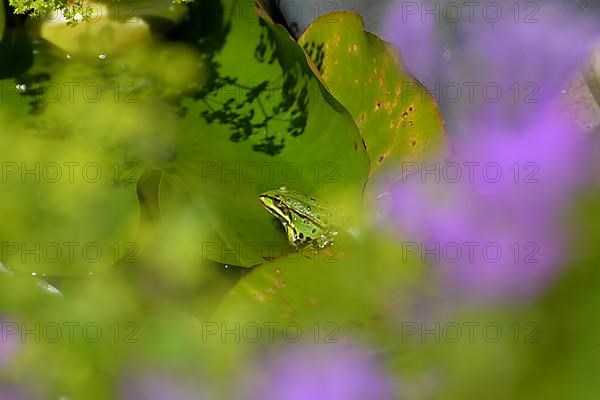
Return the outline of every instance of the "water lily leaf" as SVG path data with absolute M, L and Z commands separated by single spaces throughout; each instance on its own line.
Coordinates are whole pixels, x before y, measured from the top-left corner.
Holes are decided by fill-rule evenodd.
M 254 266 L 290 250 L 281 225 L 263 209 L 258 199 L 259 193 L 285 185 L 296 191 L 327 199 L 341 192 L 360 200 L 368 172 L 368 159 L 357 128 L 348 112 L 329 94 L 310 68 L 302 50 L 283 28 L 260 19 L 256 14 L 253 1 L 228 1 L 221 10 L 221 19 L 215 18 L 214 8 L 211 21 L 203 24 L 207 7 L 221 7 L 213 1 L 195 2 L 188 28 L 182 28 L 210 60 L 210 80 L 180 103 L 182 128 L 175 134 L 171 155 L 161 164 L 164 176 L 161 186 L 161 210 L 167 215 L 191 207 L 197 217 L 195 223 L 206 228 L 213 240 L 202 244 L 208 257 L 220 262 L 242 266 Z M 242 18 L 238 12 L 224 12 L 232 7 L 247 11 Z
M 311 339 L 316 326 L 320 326 L 321 342 L 327 338 L 341 340 L 345 337 L 368 337 L 382 339 L 381 346 L 387 346 L 390 340 L 385 338 L 385 330 L 390 328 L 390 316 L 404 314 L 410 305 L 407 300 L 412 290 L 422 277 L 421 264 L 413 257 L 408 258 L 403 255 L 396 239 L 367 231 L 359 243 L 349 237 L 335 245 L 319 251 L 309 250 L 291 254 L 256 268 L 242 278 L 223 301 L 211 320 L 224 323 L 239 322 L 243 327 L 245 323 L 261 324 L 266 323 L 276 323 L 279 329 L 291 324 L 301 326 L 305 337 Z M 389 260 L 397 261 L 392 265 Z
M 322 17 L 313 22 L 301 36 L 298 41 L 311 59 L 314 66 L 331 92 L 351 113 L 366 144 L 371 163 L 371 175 L 381 169 L 402 161 L 413 160 L 426 153 L 434 151 L 445 145 L 446 141 L 443 124 L 438 107 L 434 99 L 427 91 L 405 68 L 398 52 L 392 46 L 373 34 L 365 31 L 360 15 L 350 12 L 337 12 Z

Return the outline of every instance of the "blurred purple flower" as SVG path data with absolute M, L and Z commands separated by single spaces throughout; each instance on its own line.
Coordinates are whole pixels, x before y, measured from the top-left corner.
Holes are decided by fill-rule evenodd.
M 454 153 L 449 161 L 426 168 L 442 171 L 445 165 L 454 165 L 444 171 L 452 171 L 452 179 L 437 178 L 431 174 L 422 177 L 423 165 L 417 167 L 418 172 L 402 178 L 402 182 L 391 191 L 392 214 L 401 230 L 425 244 L 418 251 L 431 250 L 437 257 L 438 270 L 449 290 L 490 300 L 520 299 L 539 293 L 557 274 L 565 258 L 566 239 L 562 233 L 561 215 L 585 178 L 586 145 L 582 135 L 560 110 L 560 92 L 591 51 L 595 33 L 588 22 L 554 3 L 541 3 L 536 23 L 515 23 L 511 14 L 493 24 L 480 20 L 464 21 L 456 28 L 465 39 L 460 48 L 460 57 L 447 60 L 435 79 L 444 82 L 475 82 L 482 86 L 490 82 L 496 83 L 504 92 L 497 101 L 482 98 L 471 102 L 463 92 L 462 104 L 452 112 L 446 112 Z M 414 68 L 434 70 L 442 49 L 431 38 L 439 27 L 430 16 L 429 23 L 423 23 L 420 16 L 412 21 L 398 7 L 388 21 L 388 35 L 401 49 L 405 59 L 411 59 L 413 49 L 418 56 Z M 495 2 L 510 11 L 512 2 Z M 428 32 L 421 36 L 407 36 L 421 30 Z M 521 90 L 519 99 L 510 87 Z M 457 169 L 463 175 L 455 180 Z M 524 92 L 525 84 L 534 85 Z M 404 18 L 409 24 L 403 24 L 399 18 Z
M 15 324 L 0 318 L 0 371 L 3 369 L 8 367 L 10 363 L 17 351 L 19 346 L 19 337 L 16 331 L 17 328 Z
M 477 2 L 472 11 L 464 5 L 459 18 L 455 18 L 454 9 L 446 9 L 446 4 L 440 1 L 412 2 L 400 2 L 391 8 L 385 21 L 384 36 L 398 47 L 408 68 L 432 91 L 447 116 L 460 113 L 460 118 L 448 120 L 449 133 L 464 134 L 463 129 L 473 129 L 468 123 L 478 121 L 478 115 L 484 112 L 488 118 L 493 115 L 516 122 L 541 110 L 565 89 L 565 84 L 582 64 L 591 51 L 599 32 L 597 19 L 576 12 L 570 5 L 557 1 L 538 2 L 506 0 Z M 427 10 L 433 10 L 437 6 L 439 11 L 427 14 Z
M 284 349 L 260 367 L 258 376 L 251 374 L 244 379 L 249 383 L 243 386 L 244 392 L 240 398 L 251 400 L 362 400 L 366 399 L 375 400 L 394 400 L 392 384 L 388 378 L 378 367 L 375 362 L 364 353 L 356 349 L 345 348 L 340 345 L 325 345 L 301 346 Z
M 1 387 L 0 388 L 0 400 L 29 400 L 33 398 L 31 395 L 22 388 L 12 385 L 4 385 L 0 383 Z
M 160 371 L 138 371 L 138 372 L 127 375 L 121 387 L 121 399 L 126 400 L 187 400 L 191 399 L 204 400 L 214 398 L 208 394 L 207 387 L 199 382 L 190 382 L 189 380 L 167 373 Z
M 428 76 L 438 69 L 438 65 L 443 64 L 445 48 L 436 34 L 437 23 L 432 19 L 423 21 L 420 12 L 420 5 L 416 3 L 400 2 L 399 4 L 393 3 L 387 17 L 383 22 L 384 37 L 395 45 L 401 52 L 405 66 L 422 81 L 426 81 Z
M 432 256 L 426 260 L 438 263 L 445 282 L 464 293 L 487 299 L 522 298 L 543 288 L 555 275 L 563 259 L 566 237 L 562 234 L 561 213 L 568 204 L 575 190 L 583 181 L 580 159 L 583 155 L 582 140 L 574 136 L 567 123 L 555 114 L 524 125 L 523 132 L 513 132 L 499 124 L 492 124 L 486 133 L 475 139 L 462 141 L 456 146 L 457 152 L 451 160 L 438 164 L 416 166 L 417 172 L 405 176 L 404 182 L 392 190 L 393 216 L 403 230 L 415 238 L 425 241 L 419 251 L 431 250 L 438 259 Z M 439 178 L 420 174 L 427 169 L 439 171 Z M 457 181 L 459 170 L 462 175 Z

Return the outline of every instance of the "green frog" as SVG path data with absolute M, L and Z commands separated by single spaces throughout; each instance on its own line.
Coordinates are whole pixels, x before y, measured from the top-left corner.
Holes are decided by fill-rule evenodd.
M 309 246 L 320 249 L 332 245 L 334 237 L 339 233 L 332 221 L 332 209 L 315 198 L 288 189 L 284 185 L 280 188 L 262 193 L 259 197 L 264 207 L 283 223 L 288 239 L 292 245 L 299 249 Z

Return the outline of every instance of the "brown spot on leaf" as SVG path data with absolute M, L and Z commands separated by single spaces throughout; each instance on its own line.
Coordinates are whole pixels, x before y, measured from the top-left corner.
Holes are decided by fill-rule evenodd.
M 358 123 L 360 124 L 364 123 L 364 122 L 366 118 L 366 114 L 364 112 L 359 115 Z
M 275 286 L 275 287 L 280 288 L 286 287 L 286 283 L 283 280 L 279 279 L 275 279 L 273 282 Z
M 369 319 L 373 321 L 377 321 L 382 320 L 382 318 L 381 314 L 371 314 L 369 317 Z
M 266 299 L 265 295 L 261 292 L 256 290 L 254 290 L 251 292 L 251 296 L 255 298 L 255 299 L 259 301 L 264 302 Z

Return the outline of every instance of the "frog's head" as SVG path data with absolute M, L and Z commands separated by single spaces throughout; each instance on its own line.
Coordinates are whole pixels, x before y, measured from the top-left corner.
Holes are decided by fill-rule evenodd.
M 288 193 L 283 190 L 279 189 L 265 192 L 260 195 L 259 198 L 263 206 L 283 224 L 289 241 L 293 244 L 297 244 L 301 234 L 298 231 L 296 221 L 297 217 L 289 205 Z
M 259 197 L 262 204 L 268 211 L 282 222 L 286 226 L 292 223 L 291 218 L 291 210 L 289 209 L 287 200 L 286 193 L 279 189 L 277 190 L 273 190 L 262 193 Z
M 268 191 L 263 193 L 259 196 L 260 200 L 264 207 L 282 223 L 286 231 L 289 241 L 295 246 L 300 247 L 313 241 L 319 240 L 322 235 L 325 228 L 322 220 L 320 219 L 322 214 L 321 210 L 316 199 L 297 192 L 287 190 L 284 186 L 278 189 Z

